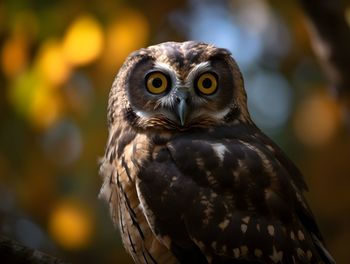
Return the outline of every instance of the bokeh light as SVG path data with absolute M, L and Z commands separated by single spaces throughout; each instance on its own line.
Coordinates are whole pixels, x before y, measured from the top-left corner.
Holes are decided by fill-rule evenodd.
M 138 11 L 130 9 L 120 10 L 120 15 L 113 19 L 111 23 L 108 25 L 107 30 L 106 51 L 104 60 L 105 60 L 106 67 L 112 68 L 115 72 L 115 65 L 119 66 L 131 52 L 146 46 L 146 44 L 149 38 L 149 24 L 147 20 L 142 13 L 139 13 Z
M 58 95 L 43 78 L 43 76 L 37 70 L 33 69 L 33 70 L 23 72 L 16 80 L 13 84 L 8 94 L 10 101 L 20 115 L 31 120 L 33 125 L 39 128 L 45 128 L 52 124 L 58 117 L 60 113 L 60 99 Z
M 341 112 L 335 100 L 323 91 L 324 92 L 316 92 L 303 99 L 298 108 L 295 115 L 294 124 L 295 133 L 300 141 L 307 145 L 314 146 L 320 146 L 329 142 L 335 135 L 339 127 L 341 118 Z
M 71 71 L 71 65 L 67 61 L 64 56 L 61 44 L 58 40 L 50 39 L 45 42 L 42 45 L 38 55 L 37 62 L 40 71 L 49 82 L 53 85 L 57 86 L 61 85 L 66 82 L 70 75 Z
M 73 201 L 65 200 L 67 201 L 60 201 L 53 209 L 49 219 L 49 227 L 50 233 L 55 240 L 63 247 L 67 249 L 72 250 L 82 248 L 86 246 L 89 242 L 92 237 L 92 233 L 93 221 L 91 213 L 87 209 Z
M 29 54 L 31 46 L 37 37 L 38 33 L 38 24 L 37 17 L 30 10 L 26 10 L 17 13 L 13 18 L 11 26 L 9 30 L 9 35 L 0 48 L 1 52 L 1 63 L 2 71 L 7 78 L 14 78 L 23 71 L 24 71 L 28 63 L 29 58 L 30 54 Z
M 79 65 L 83 65 L 89 63 L 98 58 L 99 54 L 100 55 L 104 45 L 104 35 L 101 27 L 98 21 L 91 15 L 86 14 L 78 17 L 69 27 L 64 37 L 62 47 L 65 58 L 68 62 L 75 66 Z
M 28 58 L 28 48 L 26 40 L 20 35 L 18 36 L 14 36 L 10 38 L 4 43 L 2 48 L 1 55 L 2 68 L 3 72 L 8 78 L 12 78 L 24 70 L 27 64 Z
M 266 132 L 273 135 L 277 133 L 281 130 L 288 120 L 290 115 L 293 97 L 291 89 L 285 79 L 280 75 L 276 73 L 261 72 L 256 74 L 247 79 L 246 83 L 246 87 L 248 98 L 248 106 L 253 119 L 257 124 L 260 127 Z

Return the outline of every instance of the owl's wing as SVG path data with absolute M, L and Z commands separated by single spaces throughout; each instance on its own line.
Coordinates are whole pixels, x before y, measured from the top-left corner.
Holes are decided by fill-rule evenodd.
M 182 263 L 255 263 L 334 263 L 323 245 L 323 241 L 311 212 L 301 192 L 306 187 L 298 170 L 272 142 L 258 130 L 246 131 L 241 128 L 236 131 L 228 127 L 209 131 L 205 133 L 190 133 L 180 136 L 165 144 L 156 146 L 151 160 L 144 164 L 137 181 L 138 193 L 148 221 L 157 237 L 173 252 Z

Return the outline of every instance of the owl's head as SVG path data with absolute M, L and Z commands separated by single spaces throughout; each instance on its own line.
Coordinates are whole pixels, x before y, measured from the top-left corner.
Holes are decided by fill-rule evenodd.
M 249 114 L 247 110 L 246 97 L 242 75 L 236 63 L 228 50 L 199 42 L 190 41 L 182 43 L 167 42 L 136 51 L 129 56 L 120 70 L 111 89 L 108 113 L 110 126 L 126 120 L 130 125 L 142 129 L 152 128 L 185 130 L 194 127 L 208 127 L 233 122 L 250 122 Z

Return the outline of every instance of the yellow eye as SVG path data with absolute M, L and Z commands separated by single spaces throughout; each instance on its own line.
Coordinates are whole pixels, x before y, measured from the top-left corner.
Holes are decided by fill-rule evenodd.
M 166 91 L 168 87 L 168 80 L 167 76 L 160 72 L 152 72 L 154 73 L 150 73 L 146 78 L 146 87 L 149 92 L 153 94 L 160 94 Z
M 205 95 L 210 95 L 214 93 L 217 89 L 218 85 L 217 81 L 217 77 L 212 73 L 211 73 L 208 72 L 203 74 L 198 78 L 197 83 L 197 88 L 199 91 L 201 93 Z

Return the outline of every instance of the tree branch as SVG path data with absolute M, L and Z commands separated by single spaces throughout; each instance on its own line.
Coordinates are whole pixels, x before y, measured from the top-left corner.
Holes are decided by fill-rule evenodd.
M 26 247 L 22 245 L 3 236 L 0 236 L 0 255 L 1 263 L 5 263 L 28 264 L 66 264 L 66 262 L 46 254 L 37 250 Z
M 347 105 L 349 111 L 350 107 L 350 27 L 347 22 L 345 16 L 345 7 L 341 4 L 340 0 L 300 0 L 301 3 L 311 23 L 310 24 L 311 41 L 316 54 L 320 59 L 327 75 L 332 85 L 333 91 L 338 98 Z

